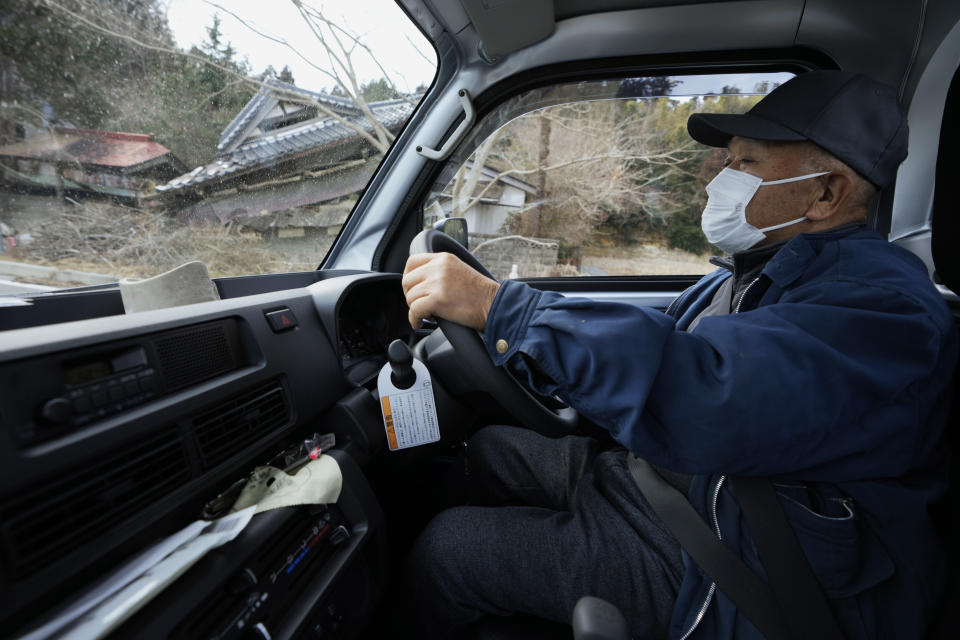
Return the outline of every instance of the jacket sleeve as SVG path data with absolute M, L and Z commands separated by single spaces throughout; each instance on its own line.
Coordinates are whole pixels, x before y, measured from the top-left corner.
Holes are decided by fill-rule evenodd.
M 923 433 L 929 410 L 951 376 L 957 343 L 927 309 L 906 296 L 860 283 L 834 282 L 831 287 L 801 287 L 781 297 L 779 302 L 736 315 L 704 318 L 693 332 L 677 330 L 673 319 L 659 311 L 538 291 L 510 280 L 501 286 L 488 318 L 484 341 L 495 364 L 507 364 L 541 394 L 557 394 L 636 454 L 660 466 L 687 473 L 725 473 L 745 475 L 788 475 L 801 471 L 807 480 L 843 481 L 850 457 L 870 453 L 869 461 L 856 466 L 858 478 L 871 471 L 897 475 L 909 469 L 919 447 L 931 446 L 936 437 Z M 505 353 L 497 352 L 497 341 L 506 341 Z

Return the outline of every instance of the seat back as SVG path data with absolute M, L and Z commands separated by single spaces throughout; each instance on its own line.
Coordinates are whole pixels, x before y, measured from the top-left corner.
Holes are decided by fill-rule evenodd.
M 954 375 L 954 399 L 946 441 L 950 449 L 950 484 L 946 497 L 936 508 L 934 516 L 941 530 L 941 540 L 946 547 L 947 563 L 947 580 L 945 590 L 928 635 L 929 640 L 951 640 L 957 637 L 956 620 L 953 614 L 960 609 L 960 534 L 960 429 L 957 424 L 960 419 L 960 375 Z
M 932 250 L 935 269 L 935 280 L 955 293 L 960 293 L 960 253 L 957 249 L 960 242 L 960 183 L 957 179 L 957 163 L 954 157 L 960 139 L 960 67 L 954 75 L 947 95 L 940 137 L 933 208 L 932 231 Z M 941 529 L 941 538 L 946 546 L 948 563 L 946 589 L 929 634 L 930 640 L 956 638 L 956 624 L 952 614 L 960 609 L 960 537 L 960 370 L 954 375 L 953 402 L 945 443 L 949 447 L 950 467 L 950 484 L 946 498 L 937 507 L 935 516 Z M 960 325 L 960 299 L 949 299 L 959 329 Z

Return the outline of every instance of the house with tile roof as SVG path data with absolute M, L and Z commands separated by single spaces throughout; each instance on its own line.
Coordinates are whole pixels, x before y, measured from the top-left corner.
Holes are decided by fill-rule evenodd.
M 0 185 L 7 190 L 35 193 L 48 193 L 58 189 L 65 193 L 75 195 L 101 195 L 124 201 L 134 201 L 142 189 L 150 189 L 154 183 L 164 183 L 183 172 L 187 167 L 151 135 L 62 127 L 55 127 L 49 131 L 0 147 Z
M 155 193 L 182 221 L 194 224 L 222 225 L 234 219 L 273 214 L 320 203 L 336 202 L 363 189 L 380 159 L 377 150 L 360 132 L 372 132 L 374 128 L 368 116 L 351 100 L 321 92 L 308 91 L 274 79 L 269 79 L 223 131 L 212 162 L 156 186 Z M 412 112 L 415 102 L 406 98 L 369 103 L 369 111 L 378 123 L 391 132 L 397 132 Z
M 479 237 L 490 237 L 500 234 L 510 216 L 515 215 L 538 205 L 539 190 L 533 185 L 510 175 L 510 171 L 500 171 L 492 165 L 487 164 L 481 167 L 476 167 L 471 159 L 463 162 L 463 171 L 468 172 L 476 171 L 476 190 L 481 195 L 464 197 L 458 203 L 453 192 L 457 180 L 451 180 L 444 191 L 437 194 L 430 207 L 424 211 L 424 224 L 431 224 L 440 219 L 453 216 L 466 218 L 471 235 Z

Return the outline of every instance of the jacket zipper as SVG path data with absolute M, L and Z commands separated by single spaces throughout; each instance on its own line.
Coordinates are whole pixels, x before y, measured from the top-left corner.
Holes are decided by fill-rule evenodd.
M 702 621 L 711 602 L 716 590 L 716 582 L 711 582 L 708 592 L 691 626 L 681 636 L 678 640 L 687 640 Z M 720 530 L 717 510 L 717 506 L 720 490 L 726 478 L 726 475 L 720 475 L 713 493 L 712 506 L 713 527 L 718 539 L 722 541 L 722 534 Z M 741 295 L 737 303 L 733 313 L 739 313 L 744 300 L 752 287 L 760 280 L 760 276 L 758 276 L 748 284 Z
M 698 626 L 703 619 L 716 590 L 716 582 L 711 582 L 708 592 L 691 626 L 686 632 L 682 634 L 679 640 L 686 640 Z M 717 506 L 719 494 L 726 477 L 725 475 L 720 475 L 713 493 L 712 508 L 713 527 L 718 539 L 722 541 L 722 534 L 720 530 L 717 511 Z
M 761 276 L 758 276 L 748 284 L 741 295 L 737 303 L 733 313 L 740 313 L 741 306 L 749 291 L 759 280 Z

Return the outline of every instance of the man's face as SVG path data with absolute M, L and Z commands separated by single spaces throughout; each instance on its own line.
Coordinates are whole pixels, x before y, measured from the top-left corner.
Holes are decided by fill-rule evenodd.
M 801 166 L 804 150 L 802 143 L 773 143 L 734 136 L 728 144 L 728 156 L 726 166 L 759 177 L 765 181 L 769 181 L 800 176 L 811 172 Z M 747 222 L 757 228 L 764 228 L 797 219 L 805 215 L 823 192 L 820 178 L 769 186 L 761 186 L 748 204 L 745 212 Z M 809 220 L 785 228 L 767 232 L 766 239 L 755 246 L 762 246 L 782 241 L 808 230 Z

